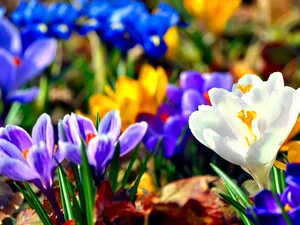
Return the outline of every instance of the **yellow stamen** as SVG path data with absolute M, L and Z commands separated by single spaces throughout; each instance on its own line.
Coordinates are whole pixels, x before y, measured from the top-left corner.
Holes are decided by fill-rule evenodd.
M 240 84 L 237 86 L 237 90 L 238 89 L 244 94 L 248 92 L 252 89 L 253 85 L 251 84 L 243 85 L 245 84 Z
M 30 149 L 30 148 L 22 151 L 22 155 L 25 160 L 27 159 L 27 154 L 29 153 Z
M 48 31 L 48 28 L 46 24 L 39 24 L 38 27 L 39 30 L 45 33 Z
M 151 35 L 151 40 L 154 44 L 155 46 L 159 46 L 160 44 L 160 39 L 158 35 L 153 35 L 152 37 Z
M 288 212 L 292 210 L 292 207 L 287 203 L 286 205 L 285 203 L 284 209 L 287 213 Z
M 253 133 L 252 126 L 252 121 L 257 118 L 257 113 L 254 111 L 246 111 L 243 109 L 238 113 L 237 117 L 242 120 L 242 121 L 248 128 L 253 138 L 253 142 L 257 140 L 257 138 L 255 134 Z M 246 141 L 249 147 L 251 144 L 251 143 L 247 137 L 245 137 Z

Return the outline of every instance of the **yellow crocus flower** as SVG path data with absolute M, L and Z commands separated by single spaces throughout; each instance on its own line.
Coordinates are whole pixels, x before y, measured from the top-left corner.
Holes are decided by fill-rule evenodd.
M 241 4 L 241 0 L 209 0 L 211 1 L 203 0 L 184 0 L 183 2 L 185 7 L 189 13 L 198 19 L 202 20 L 206 26 L 208 30 L 215 34 L 219 34 L 223 32 L 229 19 Z
M 166 33 L 163 38 L 166 43 L 168 47 L 167 51 L 165 54 L 166 57 L 173 60 L 177 58 L 179 45 L 180 44 L 179 31 L 177 26 L 172 26 L 174 27 L 169 28 L 167 32 Z
M 98 112 L 102 118 L 109 110 L 118 109 L 122 120 L 122 129 L 126 129 L 131 124 L 135 122 L 137 117 L 140 113 L 144 113 L 155 114 L 159 106 L 164 100 L 166 93 L 166 89 L 168 82 L 167 74 L 163 68 L 159 67 L 156 69 L 149 65 L 146 64 L 141 67 L 138 80 L 133 79 L 125 76 L 122 76 L 117 79 L 115 91 L 112 90 L 110 86 L 106 86 L 105 89 L 106 95 L 102 94 L 94 94 L 89 100 L 89 105 L 91 116 L 95 119 Z

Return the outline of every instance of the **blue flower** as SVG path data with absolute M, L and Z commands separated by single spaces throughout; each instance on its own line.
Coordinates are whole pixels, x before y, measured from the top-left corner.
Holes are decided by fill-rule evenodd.
M 22 47 L 20 35 L 18 31 L 8 20 L 3 18 L 4 19 L 0 19 L 0 65 L 2 74 L 0 77 L 0 81 L 1 97 L 5 105 L 10 102 L 16 101 L 23 104 L 32 101 L 38 95 L 39 89 L 35 87 L 24 90 L 20 89 L 31 80 L 41 74 L 42 71 L 52 63 L 56 55 L 57 43 L 55 39 L 46 39 L 33 42 L 28 48 L 24 49 Z
M 278 198 L 283 206 L 286 212 L 290 218 L 293 224 L 298 224 L 300 220 L 300 197 L 299 193 L 300 189 L 300 164 L 288 164 L 286 171 L 286 179 L 287 187 L 281 195 L 278 195 Z M 285 225 L 287 224 L 282 214 L 281 209 L 276 200 L 272 192 L 268 190 L 263 190 L 254 197 L 254 205 L 255 205 L 252 209 L 248 208 L 247 213 L 249 217 L 255 223 L 256 221 L 252 213 L 253 212 L 255 213 L 260 224 Z

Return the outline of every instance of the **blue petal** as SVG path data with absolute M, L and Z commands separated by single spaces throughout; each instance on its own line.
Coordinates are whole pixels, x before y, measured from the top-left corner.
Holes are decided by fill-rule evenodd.
M 198 110 L 198 106 L 204 104 L 205 104 L 205 100 L 200 92 L 194 89 L 189 89 L 185 91 L 184 92 L 181 101 L 181 103 L 182 111 L 190 114 L 193 112 Z
M 64 157 L 73 163 L 80 165 L 82 160 L 81 153 L 81 147 L 77 145 L 71 143 L 60 141 L 59 140 L 58 144 L 60 152 L 60 154 L 64 156 Z
M 293 187 L 299 187 L 300 189 L 300 164 L 296 163 L 292 163 L 294 164 L 288 164 L 286 170 L 286 181 L 287 185 L 289 185 Z
M 0 48 L 4 48 L 5 49 L 12 54 L 16 56 L 18 56 L 20 55 L 22 51 L 22 47 L 21 42 L 20 35 L 16 27 L 8 20 L 4 18 L 0 18 L 0 31 L 1 29 L 0 36 Z
M 29 81 L 37 76 L 47 67 L 52 63 L 56 55 L 57 47 L 57 41 L 54 39 L 46 39 L 42 40 L 38 40 L 36 41 L 27 48 L 24 54 L 23 59 L 20 66 L 18 68 L 16 77 L 18 77 L 15 84 L 15 88 L 18 88 L 25 84 Z
M 27 161 L 30 166 L 38 173 L 41 181 L 43 185 L 46 189 L 52 186 L 52 176 L 51 172 L 52 166 L 52 157 L 49 157 L 48 153 L 47 148 L 44 142 L 40 142 L 39 144 L 32 147 L 27 155 Z
M 87 139 L 87 135 L 90 134 L 96 134 L 96 130 L 94 125 L 92 121 L 89 119 L 83 116 L 79 115 L 76 114 L 76 116 L 78 123 L 79 130 L 82 137 L 85 141 Z
M 204 82 L 204 80 L 202 76 L 203 75 L 196 71 L 185 71 L 180 74 L 180 84 L 181 88 L 185 89 L 194 89 L 200 91 L 202 91 L 203 86 Z
M 42 141 L 44 143 L 48 153 L 49 158 L 52 158 L 54 150 L 54 131 L 50 116 L 48 114 L 44 113 L 39 117 L 34 126 L 32 132 L 32 136 L 33 144 L 39 145 Z
M 119 137 L 121 129 L 121 121 L 120 114 L 118 110 L 111 110 L 103 117 L 99 125 L 98 129 L 98 133 L 101 134 L 106 134 L 111 136 L 114 142 Z
M 169 101 L 177 106 L 180 106 L 181 102 L 181 98 L 183 93 L 181 89 L 175 85 L 173 84 L 168 84 L 167 89 L 167 94 L 166 94 Z
M 98 135 L 98 136 L 92 139 L 89 143 L 87 152 L 89 161 L 91 165 L 95 166 L 96 172 L 102 174 L 104 169 L 107 162 L 112 159 L 114 146 L 113 141 L 109 136 L 105 135 Z
M 4 137 L 1 135 L 2 137 L 0 138 L 4 138 L 9 141 L 17 147 L 18 147 L 18 149 L 22 151 L 25 150 L 29 149 L 32 145 L 32 140 L 28 133 L 22 128 L 17 126 L 11 125 L 9 125 L 5 127 L 5 130 L 4 135 L 8 137 Z
M 145 144 L 148 149 L 153 152 L 155 151 L 159 140 L 161 139 L 161 145 L 164 157 L 168 158 L 172 157 L 175 153 L 176 145 L 176 138 L 173 137 L 169 135 L 155 135 L 148 139 L 146 143 Z
M 39 88 L 33 87 L 35 88 L 31 88 L 24 90 L 17 90 L 10 93 L 7 98 L 9 102 L 19 102 L 21 104 L 25 104 L 33 101 L 34 100 L 35 100 L 39 93 Z
M 210 89 L 215 87 L 217 88 L 221 88 L 231 91 L 233 83 L 233 79 L 231 74 L 226 72 L 213 72 L 215 73 L 207 74 L 203 75 L 205 82 L 204 82 L 202 91 L 203 93 L 210 90 Z
M 8 94 L 9 94 L 13 87 L 15 79 L 15 75 L 16 69 L 14 64 L 12 55 L 4 49 L 0 49 L 0 66 L 1 70 L 0 83 L 0 88 L 2 92 L 2 98 L 6 98 Z M 6 102 L 6 99 L 2 99 L 5 100 Z
M 277 202 L 274 197 L 272 192 L 268 190 L 263 190 L 256 195 L 255 194 L 254 200 L 256 208 L 261 209 L 269 210 L 271 212 L 276 212 L 280 211 L 280 207 L 278 206 Z
M 181 115 L 176 115 L 168 118 L 168 119 L 164 125 L 164 133 L 172 136 L 178 139 L 184 130 L 187 125 L 187 122 L 183 119 Z
M 2 174 L 2 175 L 10 178 L 17 181 L 28 181 L 33 180 L 39 178 L 39 175 L 26 163 L 17 159 L 15 159 L 7 157 L 0 157 L 0 174 Z
M 136 147 L 139 142 L 141 142 L 141 141 L 145 134 L 148 126 L 146 122 L 140 122 L 129 126 L 122 134 L 119 138 L 120 148 L 120 156 L 124 156 L 125 155 Z
M 21 161 L 24 161 L 21 150 L 11 143 L 6 140 L 2 139 L 0 139 L 0 152 L 4 153 L 7 156 L 11 158 L 17 159 Z

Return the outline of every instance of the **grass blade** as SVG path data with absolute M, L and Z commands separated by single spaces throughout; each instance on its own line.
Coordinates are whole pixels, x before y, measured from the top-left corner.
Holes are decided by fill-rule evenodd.
M 95 188 L 93 182 L 90 165 L 89 164 L 87 157 L 84 141 L 82 141 L 82 145 L 81 149 L 82 155 L 82 166 L 80 167 L 83 186 L 83 190 L 85 198 L 85 210 L 87 222 L 87 225 L 94 225 L 94 210 L 95 192 Z
M 135 201 L 136 195 L 140 181 L 144 173 L 147 169 L 147 164 L 152 154 L 149 150 L 149 152 L 147 154 L 143 164 L 141 165 L 141 169 L 139 174 L 130 192 L 130 201 L 133 202 Z
M 112 188 L 114 192 L 115 193 L 116 193 L 118 186 L 118 177 L 120 166 L 120 146 L 119 141 L 117 144 L 114 152 L 112 161 L 110 169 L 110 173 L 109 175 Z
M 213 169 L 224 181 L 228 186 L 228 187 L 233 193 L 235 197 L 235 201 L 236 200 L 241 203 L 242 206 L 246 208 L 246 207 L 250 207 L 252 206 L 249 200 L 245 194 L 243 192 L 237 185 L 237 184 L 233 182 L 233 180 L 226 175 L 223 171 L 213 164 L 212 163 L 210 164 Z
M 85 211 L 85 200 L 84 193 L 82 185 L 82 181 L 80 177 L 80 167 L 79 165 L 71 164 L 71 166 L 75 181 L 77 190 L 78 190 L 79 200 L 79 204 L 83 211 Z
M 96 120 L 96 127 L 95 125 L 96 129 L 97 131 L 101 120 L 100 117 L 100 115 L 97 111 Z
M 284 189 L 284 184 L 282 184 L 282 181 L 284 182 L 284 177 L 283 180 L 282 179 L 282 175 L 279 171 L 279 169 L 277 169 L 274 165 L 271 169 L 270 176 L 271 176 L 271 180 L 272 190 L 279 194 L 283 193 Z
M 140 146 L 140 144 L 138 144 L 132 154 L 130 162 L 126 171 L 122 180 L 122 187 L 125 187 L 128 182 L 129 177 L 133 166 L 135 161 L 136 161 L 137 155 L 138 157 L 138 153 Z
M 61 166 L 59 164 L 58 167 L 58 177 L 59 185 L 61 193 L 61 197 L 63 205 L 64 213 L 66 222 L 68 220 L 72 220 L 74 217 L 71 202 L 67 187 L 67 185 L 66 181 L 65 176 L 62 170 L 63 170 Z

